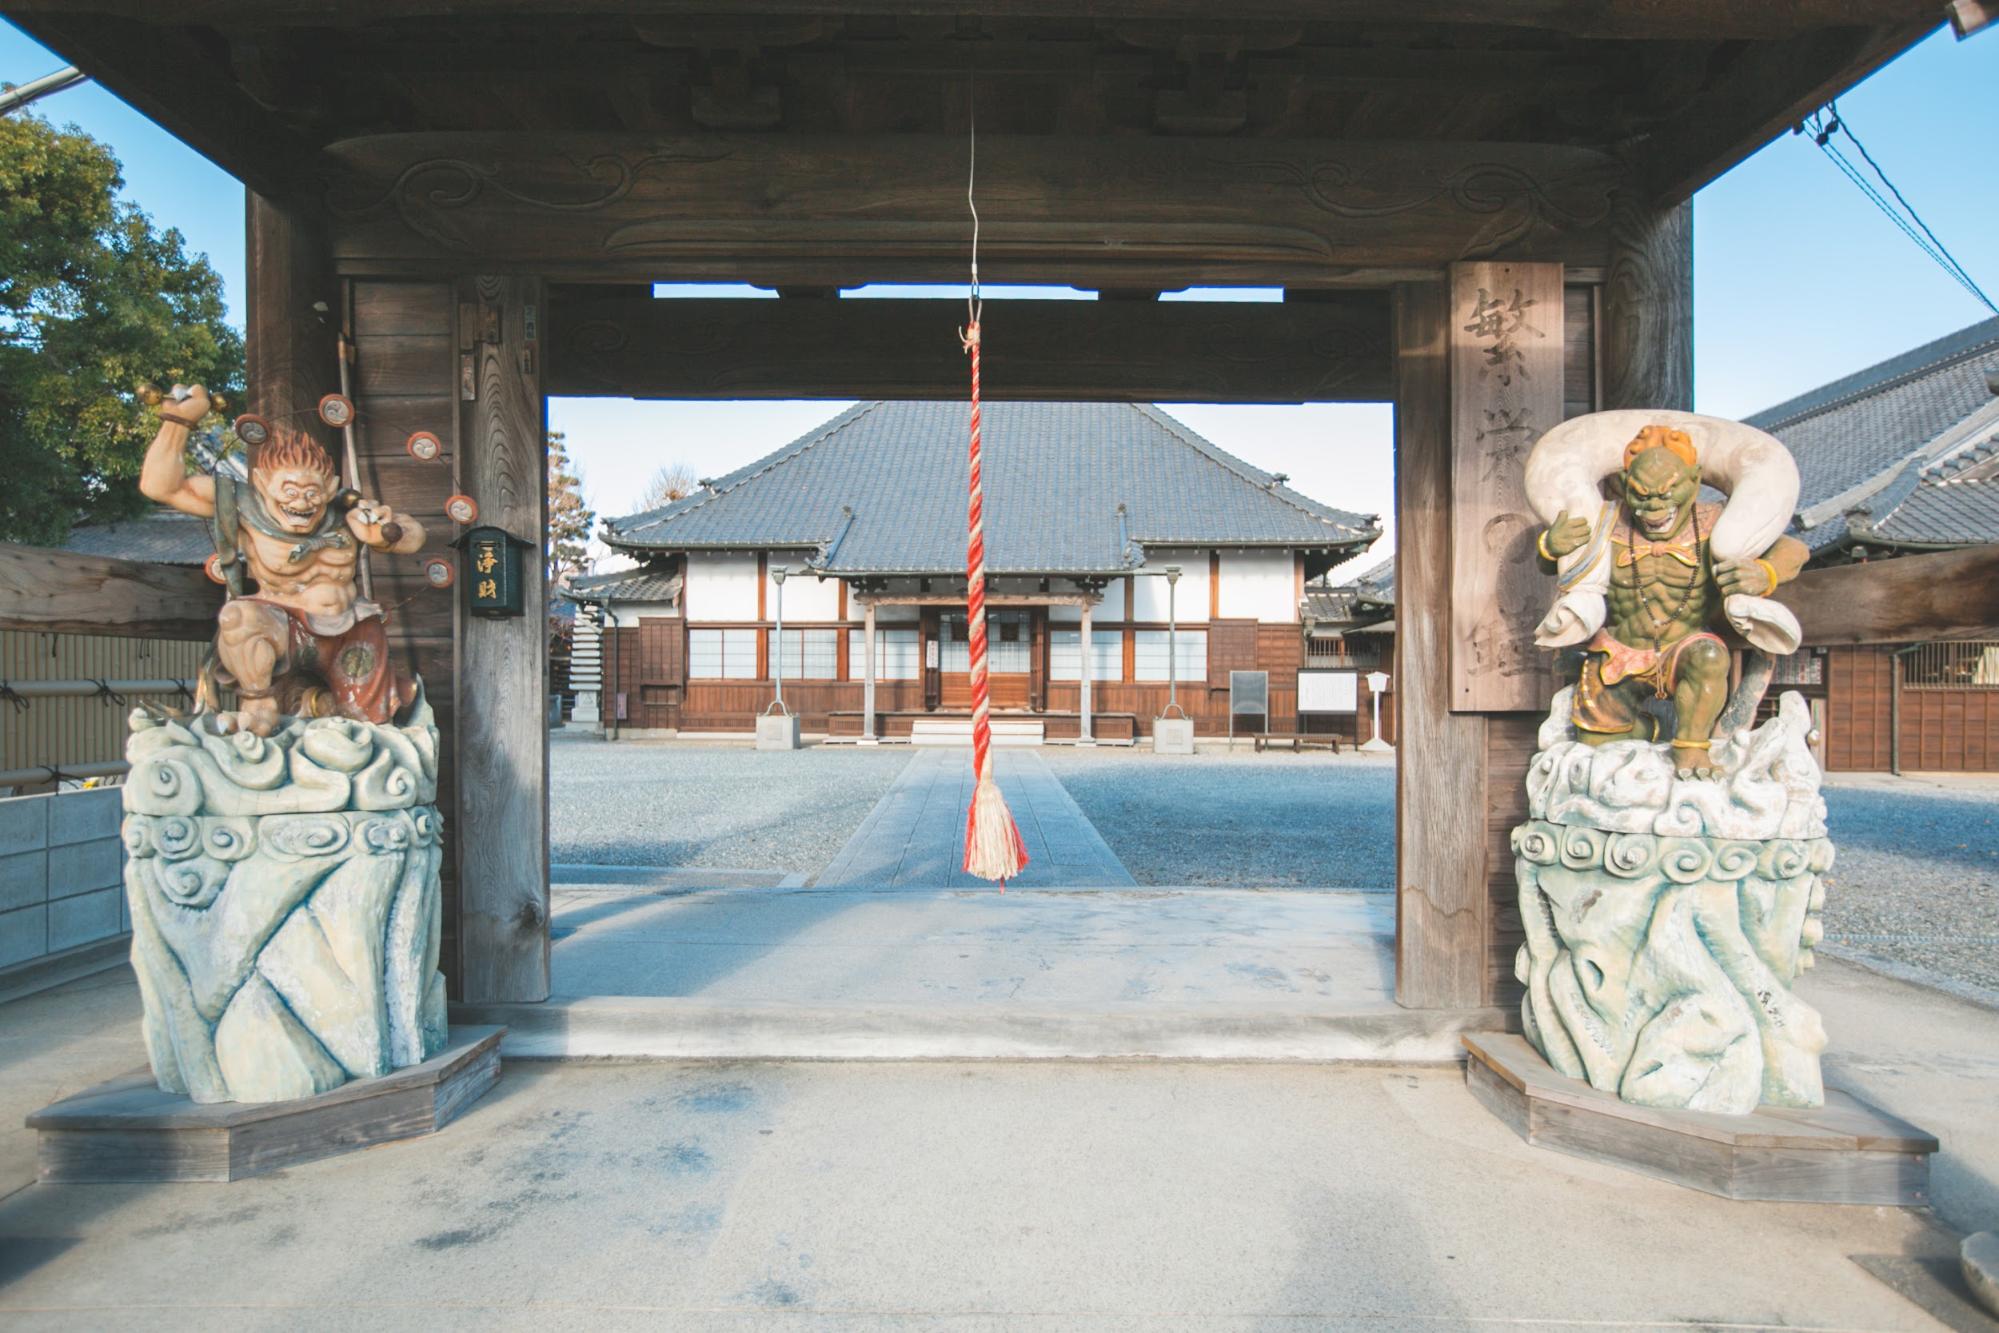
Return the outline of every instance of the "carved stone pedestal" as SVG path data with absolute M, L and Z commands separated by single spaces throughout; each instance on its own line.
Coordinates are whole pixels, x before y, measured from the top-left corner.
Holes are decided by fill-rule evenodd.
M 39 1179 L 51 1182 L 111 1182 L 231 1181 L 366 1147 L 436 1132 L 475 1101 L 499 1078 L 502 1026 L 453 1028 L 445 1048 L 426 1061 L 377 1078 L 352 1081 L 318 1095 L 284 1102 L 197 1104 L 184 1095 L 164 1092 L 145 1071 L 94 1086 L 31 1115 L 26 1123 L 39 1134 Z
M 135 712 L 127 751 L 132 767 L 124 793 L 125 883 L 133 932 L 132 959 L 143 999 L 145 1040 L 159 1087 L 202 1104 L 294 1101 L 429 1060 L 446 1040 L 445 983 L 437 966 L 442 924 L 440 819 L 436 808 L 437 732 L 420 694 L 407 725 L 374 725 L 342 718 L 290 719 L 272 736 L 215 733 L 210 715 L 168 722 Z
M 1679 777 L 1669 747 L 1633 740 L 1590 747 L 1571 739 L 1567 690 L 1558 695 L 1527 780 L 1530 818 L 1511 832 L 1525 942 L 1516 960 L 1525 1035 L 1557 1071 L 1634 1104 L 1746 1115 L 1761 1105 L 1812 1107 L 1823 1102 L 1819 1060 L 1827 1039 L 1818 1014 L 1790 990 L 1822 933 L 1823 875 L 1832 862 L 1805 704 L 1797 694 L 1783 697 L 1778 717 L 1752 731 L 1714 743 L 1716 778 Z

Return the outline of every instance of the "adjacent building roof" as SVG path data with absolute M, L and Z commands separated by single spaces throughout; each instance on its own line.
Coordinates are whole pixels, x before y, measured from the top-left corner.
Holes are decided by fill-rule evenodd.
M 215 551 L 205 519 L 163 508 L 130 520 L 73 527 L 61 549 L 78 553 L 150 563 L 181 565 L 202 565 Z
M 1224 451 L 1155 407 L 1128 404 L 1004 402 L 984 406 L 982 467 L 988 570 L 997 574 L 1114 575 L 1142 565 L 1145 545 L 1264 546 L 1338 552 L 1360 550 L 1380 535 L 1377 518 L 1329 508 Z M 968 412 L 964 403 L 880 401 L 856 406 L 794 442 L 664 508 L 606 522 L 603 539 L 616 549 L 660 551 L 810 548 L 813 568 L 839 575 L 947 575 L 964 570 Z
M 575 577 L 557 591 L 573 602 L 598 603 L 671 603 L 678 600 L 682 584 L 682 577 L 649 566 Z
M 1999 317 L 1969 327 L 1748 418 L 1748 422 L 1779 437 L 1797 457 L 1803 483 L 1794 531 L 1820 556 L 1855 546 L 1929 548 L 1999 541 L 1999 460 Z
M 1308 584 L 1300 607 L 1302 619 L 1325 625 L 1366 625 L 1392 613 L 1394 606 L 1395 560 L 1391 557 L 1358 576 L 1338 583 L 1332 582 L 1330 574 Z

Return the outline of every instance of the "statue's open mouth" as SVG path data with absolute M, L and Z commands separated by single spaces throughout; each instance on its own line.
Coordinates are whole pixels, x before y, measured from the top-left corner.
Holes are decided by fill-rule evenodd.
M 1647 532 L 1653 535 L 1662 535 L 1670 531 L 1677 518 L 1677 513 L 1673 510 L 1656 517 L 1641 514 L 1641 521 Z
M 280 505 L 281 512 L 290 518 L 303 522 L 310 522 L 315 520 L 318 516 L 319 511 L 317 507 L 295 507 L 287 505 Z

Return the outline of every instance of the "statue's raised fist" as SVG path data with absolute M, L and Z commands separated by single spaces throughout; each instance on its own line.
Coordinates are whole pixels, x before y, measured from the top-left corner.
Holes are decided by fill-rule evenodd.
M 197 384 L 190 386 L 176 385 L 170 393 L 162 395 L 156 389 L 145 395 L 147 401 L 155 403 L 161 418 L 190 426 L 197 424 L 209 413 L 213 406 L 210 396 L 204 386 Z

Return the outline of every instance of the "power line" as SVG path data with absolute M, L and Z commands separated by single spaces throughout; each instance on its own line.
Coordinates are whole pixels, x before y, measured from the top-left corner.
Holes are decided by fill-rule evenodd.
M 1818 148 L 1881 212 L 1958 285 L 1995 315 L 1999 309 L 1980 287 L 1907 200 L 1853 132 L 1834 102 L 1809 117 L 1797 132 L 1809 132 Z M 1892 204 L 1831 141 L 1834 135 L 1843 131 L 1893 200 Z

